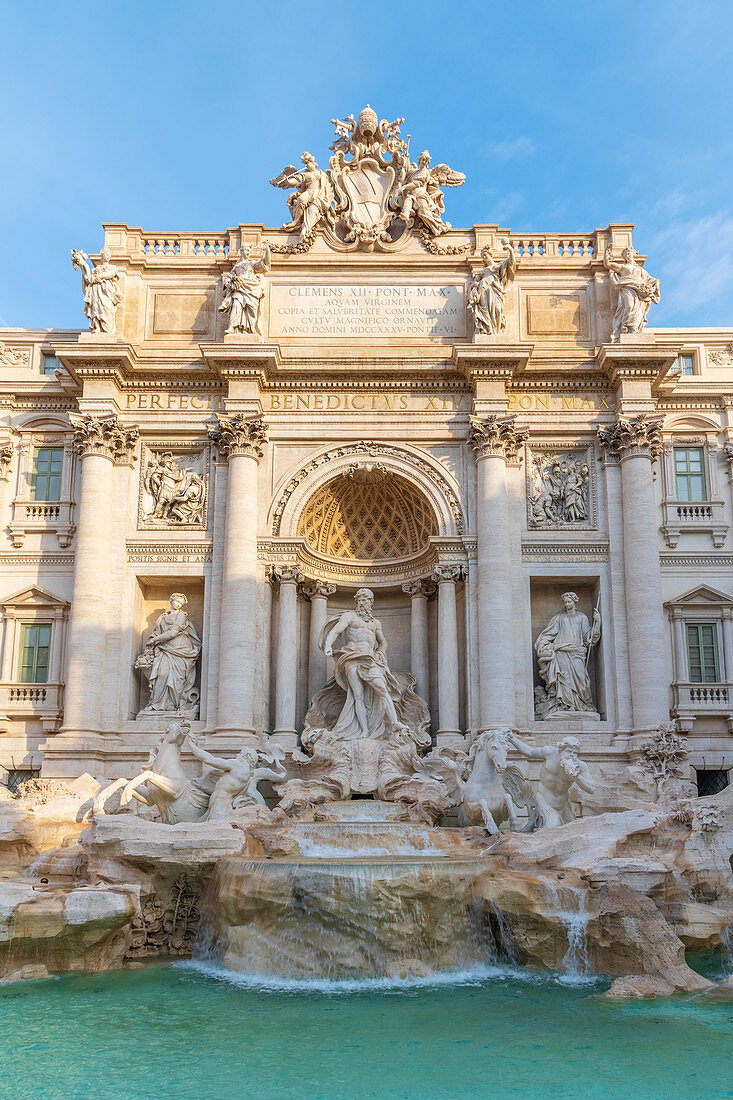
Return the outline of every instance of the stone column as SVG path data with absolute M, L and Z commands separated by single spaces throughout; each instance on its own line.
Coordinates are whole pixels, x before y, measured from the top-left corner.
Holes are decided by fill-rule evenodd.
M 470 441 L 476 453 L 477 469 L 477 564 L 479 703 L 478 711 L 481 729 L 502 726 L 513 727 L 515 723 L 515 671 L 514 644 L 515 624 L 509 578 L 516 564 L 511 561 L 510 549 L 511 545 L 506 470 L 507 460 L 515 457 L 529 431 L 514 428 L 515 416 L 499 416 L 492 413 L 486 418 L 471 418 Z
M 603 454 L 603 466 L 609 535 L 609 593 L 602 593 L 603 601 L 601 610 L 603 621 L 602 629 L 605 634 L 604 648 L 608 654 L 608 639 L 612 636 L 615 674 L 612 678 L 614 687 L 609 687 L 615 694 L 617 727 L 629 730 L 633 724 L 633 716 L 629 675 L 628 632 L 626 610 L 621 472 L 618 456 L 612 454 L 606 449 Z
M 297 743 L 296 712 L 298 660 L 297 615 L 297 585 L 302 579 L 302 572 L 297 565 L 271 566 L 270 576 L 279 582 L 278 624 L 275 705 L 275 727 L 272 734 L 285 749 L 293 749 Z
M 218 426 L 209 429 L 210 438 L 216 443 L 220 457 L 229 462 L 220 619 L 217 733 L 232 736 L 238 742 L 254 743 L 254 691 L 256 664 L 257 556 L 258 495 L 257 490 L 258 464 L 267 435 L 267 426 L 261 417 L 247 417 L 241 412 L 228 416 L 217 414 Z
M 308 664 L 308 706 L 312 702 L 314 695 L 325 686 L 327 675 L 327 660 L 320 647 L 320 637 L 328 616 L 328 598 L 336 593 L 336 585 L 318 580 L 305 583 L 303 593 L 310 601 L 309 645 Z
M 430 582 L 423 579 L 416 579 L 403 583 L 402 590 L 411 597 L 411 673 L 416 681 L 416 693 L 429 704 L 429 659 L 428 636 L 428 597 L 434 593 L 436 587 Z
M 74 429 L 74 444 L 81 461 L 81 483 L 78 506 L 73 593 L 67 650 L 68 656 L 65 679 L 63 736 L 76 733 L 100 731 L 104 677 L 99 675 L 106 651 L 110 542 L 110 532 L 113 503 L 113 463 L 130 463 L 138 433 L 137 428 L 122 428 L 115 414 L 95 416 L 69 413 L 69 418 Z
M 16 656 L 17 640 L 17 619 L 15 609 L 10 609 L 5 614 L 5 627 L 3 639 L 3 650 L 1 678 L 4 683 L 16 681 L 17 674 L 16 670 L 17 664 Z
M 733 682 L 733 609 L 726 607 L 723 611 L 722 631 L 723 635 L 723 651 L 724 679 L 729 683 Z
M 598 429 L 601 446 L 619 457 L 621 465 L 625 585 L 632 706 L 635 730 L 652 729 L 669 720 L 669 688 L 665 658 L 666 644 L 658 538 L 658 518 L 652 478 L 652 462 L 662 450 L 660 430 L 663 418 L 639 414 L 631 418 L 619 416 L 614 427 Z
M 671 615 L 673 628 L 673 651 L 674 677 L 675 681 L 685 681 L 689 679 L 688 672 L 687 649 L 686 640 L 685 623 L 679 610 L 673 610 Z
M 459 722 L 459 693 L 456 585 L 461 576 L 461 566 L 446 564 L 437 566 L 431 577 L 438 587 L 438 699 L 439 721 L 438 738 L 449 742 L 462 737 Z

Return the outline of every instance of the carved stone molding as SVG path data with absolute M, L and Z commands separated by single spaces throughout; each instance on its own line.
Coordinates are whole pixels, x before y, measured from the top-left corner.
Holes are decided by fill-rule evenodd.
M 134 450 L 139 434 L 137 427 L 123 427 L 114 413 L 97 416 L 69 412 L 68 416 L 74 432 L 74 446 L 78 455 L 83 458 L 89 455 L 101 455 L 108 458 L 117 464 L 131 464 Z
M 267 571 L 269 579 L 280 584 L 287 583 L 292 583 L 297 584 L 304 580 L 304 575 L 302 569 L 296 564 L 289 563 L 280 565 L 269 565 Z
M 21 366 L 28 366 L 30 359 L 30 349 L 26 347 L 12 347 L 0 342 L 0 365 Z
M 438 585 L 441 583 L 449 582 L 456 583 L 462 579 L 463 575 L 463 567 L 459 564 L 442 563 L 435 567 L 430 578 Z
M 215 443 L 222 458 L 227 461 L 234 455 L 247 455 L 258 461 L 263 453 L 262 449 L 267 440 L 268 426 L 261 416 L 247 416 L 240 411 L 232 415 L 216 414 L 217 426 L 208 428 L 209 438 Z
M 641 413 L 631 418 L 618 416 L 615 424 L 610 427 L 599 427 L 598 432 L 598 440 L 603 451 L 622 460 L 635 455 L 643 455 L 654 460 L 662 451 L 661 427 L 664 421 L 664 416 L 651 416 Z
M 435 594 L 436 588 L 434 581 L 426 578 L 416 578 L 403 583 L 401 587 L 403 592 L 412 598 L 416 596 L 424 596 L 428 599 Z
M 386 443 L 364 440 L 358 442 L 337 447 L 315 457 L 306 463 L 288 479 L 275 501 L 271 516 L 271 532 L 274 537 L 280 536 L 283 516 L 290 500 L 307 479 L 313 479 L 313 494 L 323 482 L 321 475 L 333 467 L 334 476 L 347 470 L 352 465 L 345 462 L 352 456 L 363 461 L 379 460 L 390 471 L 409 479 L 411 475 L 418 475 L 423 488 L 439 516 L 440 512 L 439 500 L 450 510 L 457 535 L 462 535 L 464 528 L 463 514 L 457 493 L 453 489 L 447 477 L 437 470 L 431 462 L 409 450 Z
M 498 456 L 508 460 L 516 458 L 520 446 L 528 439 L 529 429 L 515 429 L 516 415 L 500 416 L 492 413 L 485 417 L 470 417 L 469 441 L 475 452 L 477 460 L 489 456 Z
M 304 597 L 309 600 L 319 597 L 328 598 L 334 595 L 337 590 L 337 586 L 331 583 L 319 580 L 306 580 L 301 587 L 301 592 Z
M 727 467 L 729 480 L 733 483 L 733 443 L 726 443 L 723 447 L 724 456 Z
M 12 443 L 8 441 L 0 443 L 0 481 L 8 481 L 9 477 L 10 467 L 14 451 Z
M 600 562 L 607 561 L 609 557 L 609 543 L 597 544 L 561 542 L 545 542 L 529 543 L 522 543 L 522 561 L 529 563 L 554 562 Z
M 129 563 L 143 564 L 148 563 L 209 563 L 212 559 L 212 546 L 210 542 L 183 542 L 170 540 L 170 542 L 127 542 L 127 559 Z

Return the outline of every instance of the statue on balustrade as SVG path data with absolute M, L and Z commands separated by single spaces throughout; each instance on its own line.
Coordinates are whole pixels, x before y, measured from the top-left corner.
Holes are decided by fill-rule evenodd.
M 75 269 L 81 269 L 84 298 L 84 314 L 89 320 L 89 331 L 93 333 L 103 333 L 114 334 L 116 330 L 115 319 L 116 310 L 122 300 L 122 291 L 120 285 L 121 272 L 110 262 L 111 250 L 105 246 L 100 250 L 100 262 L 91 267 L 89 256 L 81 250 L 71 250 L 72 262 Z
M 539 828 L 559 826 L 573 821 L 575 817 L 570 800 L 570 791 L 574 784 L 587 793 L 594 793 L 595 787 L 588 767 L 579 757 L 580 743 L 575 737 L 566 737 L 560 740 L 556 746 L 550 745 L 531 747 L 514 735 L 511 731 L 507 731 L 507 739 L 519 753 L 528 759 L 543 761 L 538 786 L 532 789 L 527 783 L 523 790 L 512 790 L 516 804 L 526 806 L 529 818 L 528 831 Z
M 660 281 L 652 278 L 636 260 L 636 254 L 634 248 L 628 247 L 621 252 L 621 261 L 614 261 L 611 247 L 605 252 L 604 264 L 610 275 L 612 283 L 618 290 L 618 301 L 613 320 L 612 340 L 617 341 L 622 334 L 640 334 L 647 323 L 647 315 L 651 304 L 660 302 Z
M 172 593 L 170 597 L 170 610 L 159 617 L 142 653 L 137 659 L 135 667 L 146 673 L 149 681 L 150 699 L 148 704 L 140 714 L 147 715 L 163 712 L 197 719 L 199 706 L 199 693 L 195 688 L 196 666 L 201 650 L 201 642 L 193 625 L 183 609 L 187 603 L 187 597 L 181 593 Z
M 483 248 L 481 254 L 484 266 L 475 273 L 469 285 L 467 302 L 474 319 L 474 329 L 476 334 L 498 334 L 505 329 L 505 297 L 507 288 L 514 280 L 519 260 L 508 238 L 502 238 L 501 243 L 508 251 L 508 256 L 498 264 L 494 262 L 491 250 L 488 246 Z
M 418 163 L 410 162 L 409 150 L 396 151 L 395 158 L 402 181 L 399 185 L 395 204 L 400 216 L 409 228 L 417 218 L 435 236 L 441 235 L 451 228 L 450 223 L 442 221 L 445 210 L 444 194 L 440 187 L 460 187 L 465 181 L 465 174 L 453 170 L 446 164 L 440 164 L 430 167 L 431 158 L 428 149 L 419 154 Z
M 265 295 L 264 276 L 271 268 L 271 256 L 268 244 L 264 243 L 261 256 L 257 259 L 251 259 L 251 244 L 242 242 L 240 252 L 240 257 L 230 272 L 226 272 L 221 276 L 224 296 L 219 308 L 220 313 L 229 313 L 229 321 L 226 333 L 254 334 L 263 336 L 260 324 L 262 304 Z
M 287 200 L 292 220 L 281 227 L 289 231 L 300 229 L 299 241 L 308 240 L 322 220 L 330 221 L 331 217 L 331 208 L 334 198 L 334 191 L 327 171 L 321 170 L 310 152 L 304 152 L 301 157 L 304 169 L 300 171 L 293 165 L 289 165 L 276 177 L 270 180 L 271 185 L 285 189 L 290 188 L 295 189 Z
M 540 701 L 540 718 L 555 717 L 561 714 L 590 712 L 594 710 L 588 666 L 590 650 L 599 640 L 601 625 L 599 608 L 595 608 L 592 625 L 577 607 L 580 598 L 573 592 L 565 592 L 562 597 L 564 609 L 552 618 L 535 642 L 540 675 L 545 683 L 546 698 Z

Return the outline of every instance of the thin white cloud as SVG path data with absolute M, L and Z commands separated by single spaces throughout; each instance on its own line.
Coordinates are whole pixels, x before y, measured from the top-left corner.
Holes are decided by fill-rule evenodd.
M 536 151 L 536 147 L 533 141 L 525 135 L 521 135 L 511 140 L 502 142 L 496 142 L 488 144 L 488 152 L 495 157 L 502 160 L 510 160 L 533 155 Z
M 649 255 L 648 265 L 651 273 L 660 279 L 665 314 L 673 323 L 676 314 L 683 324 L 696 308 L 733 296 L 733 214 L 727 211 L 686 220 L 677 218 L 669 222 L 653 236 L 645 250 Z

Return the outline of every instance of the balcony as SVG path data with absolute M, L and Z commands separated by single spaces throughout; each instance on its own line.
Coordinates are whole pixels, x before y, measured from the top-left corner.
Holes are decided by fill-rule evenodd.
M 684 722 L 684 718 L 694 718 L 706 716 L 721 716 L 733 723 L 733 681 L 725 681 L 717 683 L 705 683 L 677 682 L 672 684 L 673 698 L 673 714 Z
M 45 729 L 49 731 L 56 728 L 62 716 L 63 685 L 57 682 L 40 684 L 7 682 L 0 682 L 0 714 L 10 718 L 40 718 Z
M 662 530 L 667 544 L 671 549 L 676 547 L 682 533 L 705 533 L 710 534 L 715 548 L 720 548 L 724 545 L 729 524 L 724 521 L 724 503 L 720 501 L 709 501 L 689 502 L 670 500 L 663 502 L 663 519 Z
M 22 548 L 27 534 L 31 532 L 37 533 L 56 532 L 60 548 L 67 548 L 71 543 L 75 529 L 72 519 L 74 504 L 70 501 L 49 501 L 15 500 L 13 504 L 13 516 L 9 527 L 10 537 L 16 550 Z

